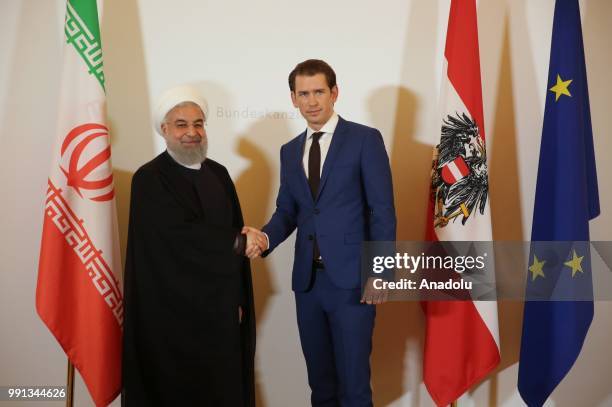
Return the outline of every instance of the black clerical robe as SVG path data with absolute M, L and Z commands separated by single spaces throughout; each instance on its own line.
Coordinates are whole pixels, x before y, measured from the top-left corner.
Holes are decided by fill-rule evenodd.
M 124 407 L 157 406 L 254 406 L 254 371 L 255 327 L 251 276 L 248 258 L 236 253 L 236 239 L 243 225 L 241 210 L 234 185 L 225 167 L 210 159 L 205 160 L 200 170 L 190 170 L 180 165 L 165 151 L 138 170 L 133 176 L 124 287 L 125 297 L 122 403 Z M 239 323 L 238 305 L 244 309 L 243 322 Z

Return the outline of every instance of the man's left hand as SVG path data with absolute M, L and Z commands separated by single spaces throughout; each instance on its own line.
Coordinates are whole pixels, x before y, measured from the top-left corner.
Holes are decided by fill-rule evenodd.
M 364 293 L 361 299 L 361 303 L 376 305 L 381 304 L 387 301 L 388 297 L 388 289 L 376 289 L 374 286 L 374 277 L 369 277 L 364 288 Z

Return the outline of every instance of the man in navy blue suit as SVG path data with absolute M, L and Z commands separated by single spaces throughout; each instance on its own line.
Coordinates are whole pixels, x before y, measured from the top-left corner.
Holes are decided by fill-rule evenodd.
M 297 228 L 292 279 L 292 287 L 295 292 L 298 325 L 301 343 L 306 362 L 313 406 L 371 406 L 370 359 L 376 304 L 383 302 L 384 294 L 371 289 L 361 296 L 361 242 L 366 241 L 394 241 L 396 237 L 396 223 L 390 166 L 382 137 L 379 130 L 345 120 L 334 113 L 334 104 L 339 96 L 334 70 L 322 60 L 307 60 L 297 65 L 289 76 L 292 103 L 307 121 L 307 129 L 281 148 L 281 183 L 276 203 L 277 207 L 271 219 L 262 229 L 268 238 L 268 246 L 263 253 L 265 257 Z

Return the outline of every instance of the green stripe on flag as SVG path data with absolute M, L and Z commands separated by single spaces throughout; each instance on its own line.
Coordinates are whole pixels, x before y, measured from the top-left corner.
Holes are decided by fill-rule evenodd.
M 96 78 L 105 91 L 105 83 L 100 33 L 96 0 L 68 0 L 66 14 L 65 29 L 66 41 L 74 47 L 86 64 L 88 68 L 88 72 L 96 77 Z

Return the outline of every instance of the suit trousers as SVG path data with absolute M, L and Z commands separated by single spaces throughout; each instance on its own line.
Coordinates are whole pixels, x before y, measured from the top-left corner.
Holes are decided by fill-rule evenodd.
M 306 361 L 309 385 L 311 389 L 311 406 L 322 407 L 361 407 L 372 406 L 372 393 L 370 385 L 370 358 L 375 316 L 375 305 L 360 304 L 361 293 L 359 288 L 346 290 L 336 287 L 330 280 L 326 270 L 314 269 L 310 289 L 304 292 L 295 292 L 297 319 L 302 349 Z

